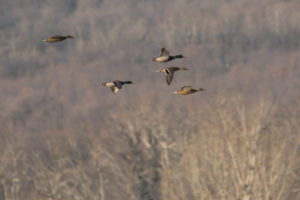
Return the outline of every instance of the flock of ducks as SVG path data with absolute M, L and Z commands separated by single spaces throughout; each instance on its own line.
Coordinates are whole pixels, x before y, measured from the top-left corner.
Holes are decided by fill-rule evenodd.
M 155 72 L 160 72 L 165 74 L 167 84 L 170 85 L 172 81 L 175 72 L 178 71 L 182 70 L 183 71 L 188 70 L 187 68 L 183 67 L 167 67 L 157 71 Z M 167 62 L 175 59 L 186 58 L 182 55 L 179 55 L 171 56 L 168 51 L 164 48 L 162 48 L 160 54 L 160 56 L 152 59 L 155 62 L 160 62 L 158 63 Z M 114 80 L 116 81 L 106 82 L 102 83 L 103 86 L 108 87 L 112 90 L 113 93 L 117 93 L 122 87 L 123 85 L 128 84 L 135 84 L 134 82 L 130 81 L 124 81 Z M 200 91 L 205 91 L 205 89 L 201 88 L 194 89 L 190 86 L 183 86 L 181 89 L 173 93 L 182 95 L 186 95 L 194 93 Z M 44 40 L 42 41 L 51 43 L 55 42 L 59 42 L 68 39 L 72 39 L 75 37 L 70 35 L 65 36 L 59 35 L 55 35 L 51 37 Z

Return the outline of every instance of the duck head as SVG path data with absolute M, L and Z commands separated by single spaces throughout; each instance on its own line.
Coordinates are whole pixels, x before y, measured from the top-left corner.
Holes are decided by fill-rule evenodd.
M 155 71 L 158 72 L 164 73 L 164 69 L 160 69 L 160 70 Z

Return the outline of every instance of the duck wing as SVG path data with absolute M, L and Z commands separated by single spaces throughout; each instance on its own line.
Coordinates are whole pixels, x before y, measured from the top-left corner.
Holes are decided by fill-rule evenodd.
M 169 56 L 169 52 L 164 48 L 161 49 L 160 57 L 164 57 L 164 56 L 168 57 Z
M 181 69 L 178 67 L 167 67 L 166 69 L 170 70 L 168 71 L 174 71 L 172 72 L 177 71 Z
M 189 90 L 193 87 L 191 86 L 184 86 L 180 89 L 183 91 Z
M 55 35 L 50 38 L 54 39 L 60 39 L 64 36 L 59 35 Z
M 111 86 L 113 87 L 110 87 L 113 93 L 117 93 L 119 90 L 119 88 L 115 86 Z
M 188 70 L 188 68 L 182 67 L 167 67 L 167 69 L 174 71 L 183 70 L 186 71 L 184 70 Z
M 172 81 L 174 73 L 172 70 L 165 69 L 166 81 L 168 85 L 170 85 Z

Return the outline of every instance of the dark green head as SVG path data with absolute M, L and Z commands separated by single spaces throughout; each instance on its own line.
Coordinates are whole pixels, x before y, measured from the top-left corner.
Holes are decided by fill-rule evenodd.
M 175 58 L 186 58 L 182 55 L 176 55 Z
M 122 83 L 127 84 L 135 84 L 131 81 L 125 81 Z

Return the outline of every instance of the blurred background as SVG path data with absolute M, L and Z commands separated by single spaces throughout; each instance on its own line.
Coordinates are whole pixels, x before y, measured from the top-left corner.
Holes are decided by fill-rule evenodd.
M 0 157 L 0 200 L 34 199 L 61 200 L 101 199 L 158 200 L 238 199 L 242 200 L 259 199 L 300 199 L 300 65 L 300 2 L 296 0 L 163 0 L 159 1 L 149 0 L 64 0 L 20 0 L 8 1 L 0 0 L 0 7 Z M 177 72 L 170 87 L 166 84 L 164 75 L 154 71 L 167 66 L 187 67 L 189 71 Z M 171 55 L 182 54 L 188 58 L 161 64 L 152 62 L 152 58 L 158 56 L 162 47 L 166 48 Z M 114 80 L 131 80 L 138 84 L 125 86 L 116 95 L 107 88 L 102 87 L 101 83 Z M 172 94 L 184 85 L 206 88 L 205 92 L 184 96 Z M 74 35 L 76 39 L 70 39 L 57 43 L 46 43 L 41 40 L 56 35 Z

